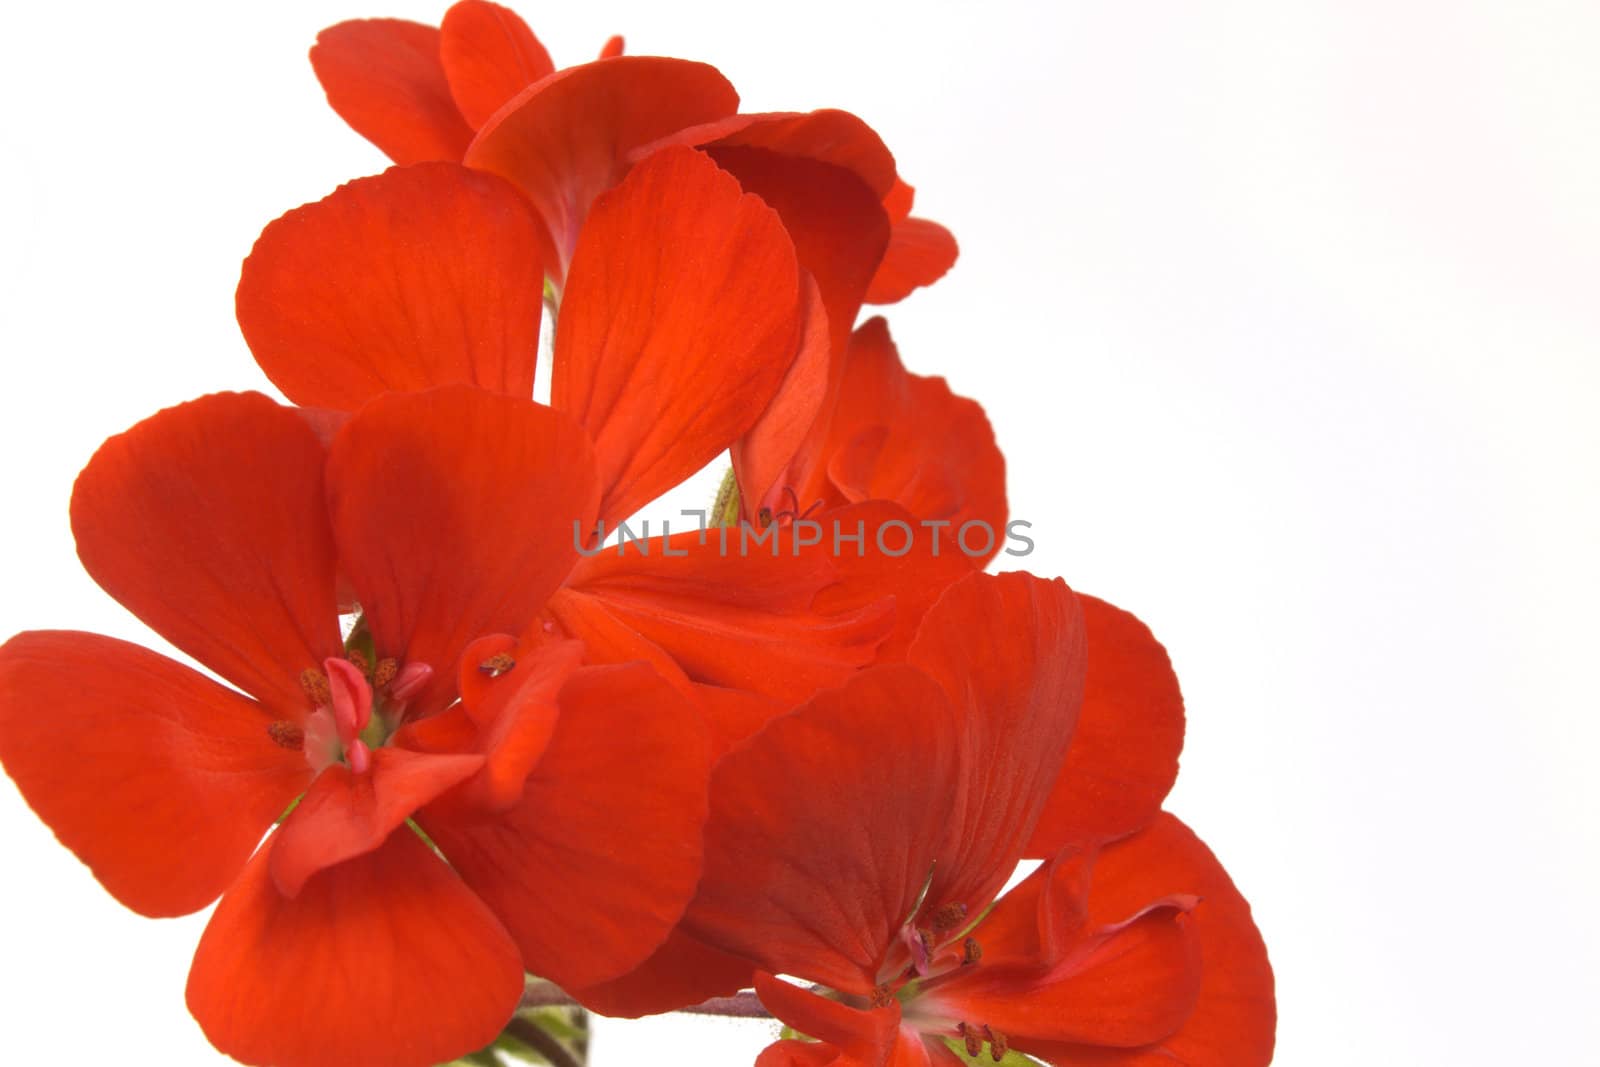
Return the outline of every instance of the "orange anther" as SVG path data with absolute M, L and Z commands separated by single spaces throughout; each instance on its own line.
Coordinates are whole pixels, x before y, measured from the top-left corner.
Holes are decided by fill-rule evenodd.
M 303 749 L 305 738 L 304 732 L 301 727 L 292 722 L 280 720 L 270 723 L 266 729 L 273 742 L 283 748 L 297 751 Z
M 479 666 L 480 671 L 492 678 L 497 677 L 506 673 L 515 667 L 516 661 L 514 657 L 508 653 L 502 652 L 494 655 L 483 661 Z
M 398 672 L 398 661 L 392 657 L 386 657 L 379 660 L 372 673 L 372 684 L 375 689 L 381 688 L 393 681 Z
M 300 683 L 315 707 L 329 707 L 332 703 L 332 697 L 330 685 L 326 675 L 322 672 L 313 668 L 307 668 L 300 673 Z
M 935 935 L 943 935 L 959 928 L 964 922 L 968 913 L 968 907 L 962 902 L 951 902 L 942 906 L 933 913 L 929 920 L 929 930 Z

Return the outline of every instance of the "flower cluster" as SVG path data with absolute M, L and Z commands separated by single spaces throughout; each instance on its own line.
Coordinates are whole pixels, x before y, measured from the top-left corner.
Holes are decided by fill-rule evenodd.
M 82 632 L 23 632 L 0 648 L 0 759 L 30 805 L 117 899 L 146 916 L 182 915 L 219 901 L 193 959 L 187 1005 L 216 1048 L 248 1064 L 429 1066 L 490 1046 L 520 1011 L 530 973 L 591 1010 L 630 1017 L 753 993 L 793 1033 L 761 1054 L 759 1067 L 948 1065 L 974 1062 L 1259 1067 L 1272 1059 L 1273 977 L 1247 905 L 1203 843 L 1160 806 L 1177 773 L 1184 707 L 1165 651 L 1135 617 L 1052 579 L 982 571 L 1007 542 L 1004 463 L 981 407 L 904 367 L 881 317 L 856 325 L 864 304 L 896 303 L 951 268 L 957 245 L 943 226 L 911 216 L 912 191 L 874 130 L 846 111 L 747 114 L 718 70 L 694 61 L 628 56 L 615 38 L 596 61 L 559 69 L 518 16 L 488 0 L 460 0 L 436 28 L 392 19 L 348 22 L 322 32 L 310 58 L 335 111 L 397 164 L 271 222 L 242 266 L 236 314 L 253 356 L 288 404 L 254 393 L 214 394 L 166 409 L 103 444 L 75 483 L 70 516 L 82 564 L 105 590 L 213 676 L 123 641 Z M 614 543 L 605 534 L 726 452 L 733 464 L 708 522 Z M 533 399 L 544 330 L 553 333 L 548 403 Z M 1024 859 L 1043 861 L 1006 893 Z

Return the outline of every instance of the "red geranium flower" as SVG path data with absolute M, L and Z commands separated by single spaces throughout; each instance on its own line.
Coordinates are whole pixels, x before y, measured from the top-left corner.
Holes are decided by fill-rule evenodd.
M 610 528 L 748 433 L 820 334 L 813 300 L 800 301 L 794 247 L 775 214 L 702 154 L 679 145 L 654 152 L 591 208 L 563 296 L 553 349 L 552 403 L 589 430 L 601 466 L 603 522 Z M 466 382 L 521 398 L 532 392 L 542 311 L 532 211 L 514 189 L 490 175 L 436 162 L 350 183 L 326 199 L 291 212 L 267 228 L 244 266 L 238 293 L 239 322 L 259 362 L 290 399 L 308 406 L 351 410 L 383 391 Z M 953 546 L 931 560 L 928 537 L 904 560 L 888 560 L 879 552 L 802 551 L 788 533 L 747 551 L 736 533 L 732 547 L 715 535 L 683 533 L 581 560 L 548 602 L 548 620 L 558 632 L 583 639 L 594 662 L 648 659 L 683 686 L 752 692 L 775 703 L 734 710 L 742 732 L 766 710 L 783 709 L 908 641 L 922 609 L 970 565 Z M 914 517 L 867 506 L 832 517 L 844 531 L 864 522 L 869 544 L 880 523 Z M 991 439 L 988 468 L 998 483 L 1001 464 Z M 705 694 L 723 708 L 727 692 Z M 905 383 L 883 373 L 890 389 Z
M 356 20 L 324 29 L 310 55 L 334 111 L 399 165 L 430 161 L 461 162 L 512 178 L 529 195 L 549 227 L 541 245 L 552 277 L 562 279 L 590 200 L 620 179 L 640 148 L 681 129 L 734 116 L 738 95 L 711 67 L 685 61 L 642 57 L 615 64 L 586 64 L 559 72 L 533 31 L 512 11 L 486 0 L 462 0 L 447 11 L 439 28 L 397 19 Z M 896 178 L 891 158 L 888 167 L 883 181 L 870 181 L 883 210 L 887 239 L 868 268 L 870 303 L 892 303 L 944 275 L 957 256 L 955 240 L 939 224 L 909 217 L 913 188 Z M 847 166 L 869 154 L 854 147 L 855 161 L 826 139 L 784 141 L 767 137 L 766 147 Z M 733 123 L 805 120 L 812 116 L 735 116 Z M 622 38 L 612 38 L 601 52 L 602 61 L 620 56 Z M 824 125 L 838 122 L 842 112 L 818 112 Z M 735 138 L 728 145 L 759 143 Z
M 644 1004 L 663 985 L 685 996 L 724 993 L 751 979 L 772 1012 L 822 1043 L 780 1042 L 763 1055 L 762 1065 L 959 1063 L 949 1045 L 1001 1058 L 1012 1047 L 1058 1062 L 1154 1062 L 1167 1053 L 1217 1067 L 1248 1067 L 1271 1058 L 1272 978 L 1246 906 L 1210 855 L 1174 820 L 1154 810 L 1172 777 L 1146 768 L 1124 789 L 1105 788 L 1145 759 L 1093 768 L 1071 746 L 1075 728 L 1104 738 L 1125 712 L 1137 712 L 1119 739 L 1127 748 L 1182 729 L 1169 671 L 1106 699 L 1131 656 L 1164 669 L 1160 648 L 1101 607 L 1088 613 L 1064 584 L 1012 574 L 971 576 L 954 585 L 927 615 L 903 665 L 873 667 L 771 724 L 722 760 L 713 776 L 706 871 L 681 930 L 643 970 L 606 988 L 618 1004 Z M 1052 861 L 990 909 L 1038 826 L 1050 821 L 1073 841 L 1052 843 Z M 770 977 L 789 974 L 831 990 L 827 998 Z M 1099 647 L 1111 647 L 1099 680 L 1091 680 Z
M 600 494 L 585 434 L 555 411 L 460 387 L 374 400 L 325 447 L 300 414 L 254 394 L 218 394 L 164 411 L 105 443 L 77 481 L 71 512 L 81 558 L 94 579 L 154 629 L 238 689 L 126 642 L 79 632 L 22 633 L 0 649 L 0 758 L 30 804 L 119 900 L 147 916 L 186 914 L 223 895 L 190 972 L 189 1005 L 215 1045 L 248 1063 L 431 1065 L 489 1043 L 518 1003 L 525 967 L 579 985 L 632 968 L 668 935 L 698 879 L 708 753 L 700 713 L 644 665 L 577 670 L 577 648 L 557 644 L 514 662 L 504 644 L 488 650 L 495 679 L 476 680 L 485 662 L 466 657 L 467 700 L 451 712 L 462 653 L 479 635 L 522 632 L 576 559 L 570 523 L 592 516 Z M 335 591 L 342 575 L 361 602 L 362 624 L 347 650 Z M 458 851 L 446 866 L 405 822 L 414 814 Z M 465 717 L 475 726 L 446 747 L 430 724 Z M 297 796 L 299 802 L 264 846 L 257 843 Z
M 930 532 L 921 536 L 940 540 L 944 550 L 980 567 L 1003 549 L 1007 532 L 1005 464 L 986 415 L 977 402 L 953 394 L 944 380 L 907 373 L 882 318 L 874 318 L 855 331 L 839 361 L 839 380 L 830 388 L 820 381 L 803 383 L 793 374 L 760 423 L 733 448 L 733 458 L 745 520 L 763 525 L 823 514 L 849 503 L 883 499 L 901 506 Z

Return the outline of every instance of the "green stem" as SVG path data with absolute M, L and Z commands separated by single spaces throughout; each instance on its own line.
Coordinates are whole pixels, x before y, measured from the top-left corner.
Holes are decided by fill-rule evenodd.
M 560 1041 L 530 1020 L 517 1015 L 504 1028 L 505 1034 L 514 1038 L 538 1052 L 553 1067 L 584 1067 L 583 1063 L 573 1055 Z
M 772 1018 L 753 992 L 746 991 L 730 996 L 712 998 L 701 1003 L 678 1009 L 680 1013 L 742 1018 Z M 552 983 L 541 981 L 530 981 L 526 987 L 518 1011 L 536 1008 L 577 1006 L 577 1002 L 569 995 Z

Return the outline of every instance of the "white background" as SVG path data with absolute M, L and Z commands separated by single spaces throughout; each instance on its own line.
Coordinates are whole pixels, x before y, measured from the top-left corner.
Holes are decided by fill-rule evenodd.
M 1281 1065 L 1574 1063 L 1590 1055 L 1597 980 L 1596 698 L 1600 293 L 1600 11 L 1591 0 L 977 4 L 640 2 L 524 9 L 560 64 L 587 59 L 612 31 L 628 34 L 629 50 L 712 60 L 742 89 L 748 110 L 845 106 L 877 126 L 920 191 L 919 210 L 952 226 L 964 249 L 955 273 L 890 314 L 906 362 L 986 404 L 1010 461 L 1013 514 L 1035 523 L 1033 566 L 1138 611 L 1169 645 L 1188 694 L 1190 737 L 1173 806 L 1216 848 L 1254 903 L 1278 969 Z M 325 107 L 304 55 L 317 29 L 346 17 L 394 13 L 436 23 L 444 4 L 19 4 L 6 17 L 0 211 L 0 441 L 5 505 L 0 630 L 77 626 L 150 640 L 77 569 L 65 515 L 71 479 L 101 439 L 167 404 L 218 388 L 265 387 L 231 321 L 237 264 L 266 220 L 384 162 Z M 183 976 L 203 919 L 147 922 L 115 905 L 4 784 L 0 786 L 0 1061 L 200 1065 L 217 1062 L 182 1006 Z M 748 1063 L 766 1031 L 696 1020 L 602 1028 L 595 1063 Z

